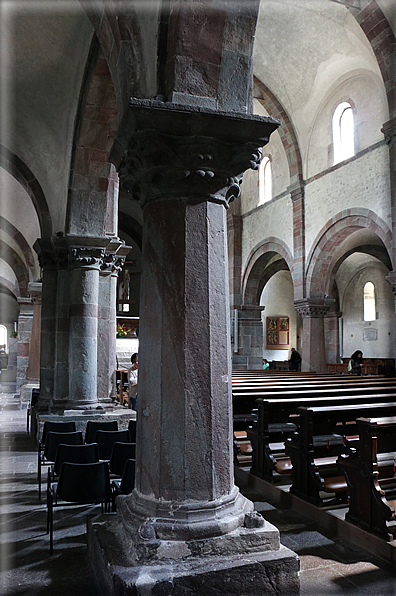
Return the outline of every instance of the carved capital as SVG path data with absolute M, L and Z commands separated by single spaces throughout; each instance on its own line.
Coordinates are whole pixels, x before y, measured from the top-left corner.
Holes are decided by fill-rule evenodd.
M 121 188 L 143 207 L 150 201 L 157 199 L 183 198 L 195 201 L 214 201 L 228 206 L 230 202 L 239 196 L 243 173 L 247 168 L 258 169 L 261 155 L 261 147 L 267 143 L 270 135 L 279 125 L 279 121 L 269 118 L 228 113 L 220 113 L 215 111 L 148 100 L 131 100 L 128 116 L 121 126 L 121 134 L 117 137 L 110 156 L 118 171 Z
M 391 271 L 387 277 L 386 275 L 386 280 L 390 285 L 396 300 L 396 271 Z
M 96 269 L 100 270 L 105 256 L 105 251 L 103 248 L 93 247 L 70 247 L 70 268 L 73 269 L 81 268 L 86 269 Z
M 122 268 L 125 261 L 126 256 L 119 256 L 116 254 L 105 254 L 100 267 L 101 271 L 101 274 L 106 275 L 118 275 Z
M 396 118 L 393 119 L 385 123 L 381 131 L 384 135 L 386 143 L 390 148 L 392 148 L 396 141 Z
M 322 298 L 309 298 L 295 301 L 294 304 L 296 311 L 304 318 L 323 318 L 328 312 L 331 307 L 334 303 L 334 300 L 330 299 Z
M 38 282 L 30 282 L 28 285 L 28 290 L 30 298 L 33 304 L 38 305 L 42 304 L 42 283 Z

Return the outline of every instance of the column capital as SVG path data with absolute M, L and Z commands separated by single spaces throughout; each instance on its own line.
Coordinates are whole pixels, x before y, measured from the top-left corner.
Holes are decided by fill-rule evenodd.
M 40 282 L 30 282 L 28 285 L 28 290 L 30 298 L 33 303 L 34 304 L 41 305 L 42 297 L 42 283 Z
M 385 277 L 386 280 L 390 285 L 396 300 L 396 271 L 390 271 L 388 276 Z
M 305 195 L 305 184 L 303 180 L 299 180 L 293 184 L 290 185 L 287 190 L 290 194 L 292 203 L 300 199 L 304 199 Z
M 110 160 L 118 170 L 120 187 L 143 207 L 150 201 L 158 199 L 181 198 L 194 202 L 211 201 L 228 207 L 229 203 L 239 196 L 243 172 L 249 168 L 258 169 L 261 155 L 261 147 L 268 143 L 270 134 L 279 127 L 280 122 L 272 118 L 233 113 L 157 101 L 131 99 L 129 107 L 110 154 Z
M 385 123 L 380 131 L 384 134 L 386 143 L 389 147 L 393 147 L 396 141 L 396 118 L 393 118 L 393 119 Z
M 323 318 L 328 312 L 331 307 L 334 303 L 334 299 L 320 298 L 313 297 L 294 301 L 294 305 L 297 312 L 304 318 Z
M 261 323 L 262 319 L 261 318 L 261 313 L 265 310 L 265 306 L 253 305 L 240 305 L 242 306 L 234 307 L 238 309 L 238 315 L 241 320 L 257 320 Z

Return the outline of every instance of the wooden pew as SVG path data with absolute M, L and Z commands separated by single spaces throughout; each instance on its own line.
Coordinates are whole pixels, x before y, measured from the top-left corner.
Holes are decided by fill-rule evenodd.
M 375 403 L 353 404 L 328 407 L 302 407 L 296 408 L 299 416 L 297 420 L 298 432 L 285 442 L 285 452 L 291 459 L 293 470 L 293 483 L 290 489 L 291 493 L 303 499 L 316 505 L 322 505 L 320 491 L 331 492 L 345 492 L 347 485 L 341 486 L 342 481 L 337 474 L 337 457 L 342 454 L 349 454 L 351 445 L 356 438 L 357 432 L 356 419 L 362 416 L 370 417 L 379 413 L 384 416 L 391 416 L 396 415 L 396 402 L 389 403 Z M 325 483 L 325 477 L 330 479 Z
M 291 473 L 291 464 L 289 456 L 285 455 L 284 441 L 291 436 L 296 429 L 295 424 L 297 420 L 297 408 L 302 406 L 323 407 L 343 406 L 355 404 L 377 403 L 393 401 L 394 396 L 385 394 L 360 395 L 332 396 L 319 396 L 308 400 L 304 397 L 296 397 L 292 400 L 287 398 L 266 399 L 260 398 L 256 400 L 256 408 L 252 413 L 253 423 L 247 428 L 247 435 L 252 445 L 252 462 L 251 473 L 270 482 L 274 481 L 274 472 L 281 474 Z
M 384 417 L 380 418 L 357 418 L 359 440 L 356 448 L 349 456 L 341 456 L 338 460 L 339 469 L 344 473 L 350 493 L 349 509 L 345 516 L 346 520 L 388 541 L 394 539 L 387 522 L 395 520 L 396 494 L 395 460 L 396 456 L 396 417 Z

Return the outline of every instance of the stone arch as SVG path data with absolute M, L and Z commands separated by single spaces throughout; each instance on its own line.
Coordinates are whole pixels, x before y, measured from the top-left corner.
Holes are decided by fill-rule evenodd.
M 17 299 L 20 295 L 19 289 L 17 285 L 15 285 L 7 279 L 2 276 L 0 276 L 0 293 L 2 292 L 11 296 L 12 298 Z
M 145 43 L 143 43 L 139 21 L 132 2 L 122 4 L 121 11 L 119 0 L 98 0 L 94 2 L 81 0 L 81 4 L 90 20 L 101 47 L 110 72 L 114 87 L 118 109 L 121 114 L 127 109 L 129 97 L 147 97 L 147 65 L 143 59 Z
M 31 199 L 34 207 L 37 213 L 40 227 L 41 237 L 49 239 L 52 235 L 52 222 L 47 202 L 44 193 L 40 184 L 31 171 L 27 166 L 20 158 L 5 147 L 0 144 L 0 165 L 19 182 L 26 191 Z
M 303 179 L 302 161 L 301 154 L 295 130 L 291 120 L 288 114 L 274 94 L 269 90 L 267 86 L 254 75 L 254 95 L 260 102 L 271 117 L 279 119 L 282 123 L 278 130 L 287 158 L 289 166 L 290 181 L 293 183 Z
M 341 264 L 351 252 L 347 250 L 341 255 L 336 253 L 336 249 L 354 232 L 365 229 L 376 235 L 383 242 L 385 257 L 389 258 L 389 265 L 391 265 L 390 257 L 391 251 L 391 231 L 385 222 L 373 212 L 367 209 L 353 208 L 338 213 L 332 218 L 327 223 L 319 232 L 307 259 L 306 288 L 307 296 L 318 296 L 322 297 L 326 294 L 331 295 L 335 274 Z M 383 253 L 376 256 L 384 257 Z
M 73 235 L 90 235 L 95 236 L 116 235 L 115 223 L 116 217 L 115 210 L 117 206 L 114 199 L 118 178 L 113 165 L 109 163 L 108 157 L 118 126 L 118 113 L 115 92 L 111 75 L 106 60 L 96 39 L 93 39 L 79 102 L 78 114 L 75 127 L 71 170 L 70 174 L 66 228 Z
M 283 241 L 274 237 L 269 237 L 253 249 L 249 256 L 243 277 L 242 286 L 242 302 L 246 305 L 258 305 L 261 293 L 268 280 L 278 271 L 288 269 L 292 272 L 292 265 L 293 261 L 291 252 Z
M 24 297 L 28 297 L 29 272 L 27 267 L 15 250 L 6 243 L 0 238 L 0 258 L 4 260 L 13 270 L 18 281 L 19 291 L 19 296 Z
M 35 262 L 32 250 L 27 241 L 21 232 L 5 218 L 2 216 L 0 216 L 0 229 L 10 236 L 18 245 L 24 257 L 26 265 L 29 270 L 31 279 L 34 279 L 35 275 Z
M 349 0 L 341 0 L 355 17 L 370 43 L 377 60 L 383 79 L 388 101 L 390 116 L 390 120 L 396 115 L 396 96 L 394 88 L 395 74 L 394 68 L 395 38 L 392 28 L 376 0 L 372 0 L 366 4 L 366 6 L 356 14 L 356 7 L 352 5 Z

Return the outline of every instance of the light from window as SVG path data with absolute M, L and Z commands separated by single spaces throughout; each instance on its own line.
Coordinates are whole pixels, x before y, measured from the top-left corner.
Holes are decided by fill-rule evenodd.
M 374 286 L 372 282 L 367 282 L 364 287 L 364 321 L 372 321 L 376 319 L 375 293 Z
M 8 336 L 7 329 L 5 325 L 0 325 L 0 351 L 8 352 Z
M 259 169 L 259 206 L 272 199 L 272 173 L 271 162 L 268 157 L 263 157 Z
M 349 103 L 343 102 L 337 106 L 333 116 L 333 135 L 334 157 L 334 164 L 339 163 L 351 157 L 355 154 L 354 141 L 354 125 L 353 110 Z

